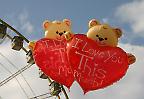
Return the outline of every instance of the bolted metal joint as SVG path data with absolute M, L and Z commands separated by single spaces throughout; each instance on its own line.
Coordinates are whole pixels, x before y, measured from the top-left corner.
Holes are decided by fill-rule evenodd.
M 55 81 L 53 81 L 50 85 L 50 94 L 53 96 L 58 96 L 61 91 L 61 89 L 62 89 L 60 84 Z
M 30 50 L 26 53 L 26 57 L 27 63 L 34 64 L 34 62 L 33 55 L 31 50 Z
M 6 26 L 2 24 L 0 24 L 0 39 L 3 39 L 6 35 L 7 26 Z
M 39 77 L 42 79 L 47 79 L 49 77 L 45 74 L 40 70 L 39 71 Z
M 14 36 L 12 40 L 12 44 L 10 45 L 12 45 L 12 49 L 15 50 L 19 51 L 23 46 L 23 38 L 19 36 Z

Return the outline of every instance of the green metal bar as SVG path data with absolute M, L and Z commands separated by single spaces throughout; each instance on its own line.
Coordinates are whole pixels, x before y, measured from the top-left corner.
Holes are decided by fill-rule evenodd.
M 62 84 L 61 86 L 62 90 L 66 98 L 66 99 L 70 99 L 69 98 Z M 48 80 L 51 84 L 53 82 L 51 80 L 48 76 Z M 60 99 L 60 96 L 58 94 L 58 98 Z
M 5 22 L 1 19 L 0 18 L 0 22 L 5 25 L 12 30 L 18 35 L 22 37 L 28 44 L 29 42 L 29 40 L 20 33 L 15 29 L 7 23 Z
M 50 84 L 52 83 L 51 79 L 49 77 L 47 78 Z M 60 98 L 59 94 L 58 97 L 57 95 L 58 99 L 60 99 Z
M 49 77 L 47 78 L 50 84 L 52 83 L 51 79 Z
M 66 99 L 70 99 L 69 98 L 63 86 L 61 85 L 62 90 L 66 98 Z

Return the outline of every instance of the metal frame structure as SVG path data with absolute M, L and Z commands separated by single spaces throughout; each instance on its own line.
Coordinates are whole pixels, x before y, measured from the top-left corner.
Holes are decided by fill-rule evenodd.
M 27 48 L 21 47 L 21 48 L 25 53 L 26 51 L 26 56 L 28 57 L 25 57 L 29 60 L 27 62 L 28 64 L 27 65 L 20 69 L 16 72 L 7 78 L 0 82 L 0 88 L 2 86 L 17 76 L 29 68 L 34 64 L 35 64 L 34 60 L 33 60 L 31 52 L 30 54 L 30 49 L 29 51 L 27 50 L 25 49 Z M 7 23 L 1 19 L 0 20 L 1 24 L 7 28 L 8 28 L 14 32 L 15 33 L 27 43 L 31 42 L 24 36 L 11 26 Z M 60 88 L 60 90 L 62 90 L 66 98 L 66 99 L 70 99 L 69 98 L 63 86 L 61 84 L 58 88 Z M 41 94 L 43 95 L 36 96 L 32 98 L 29 99 L 36 99 L 41 96 L 45 95 L 47 94 Z M 13 36 L 12 38 L 9 34 L 5 33 L 7 34 L 5 36 L 12 40 L 13 40 Z M 50 84 L 52 84 L 53 83 L 49 77 L 47 78 Z M 59 92 L 56 96 L 59 98 L 57 99 L 60 99 Z M 5 35 L 2 35 L 2 39 L 3 37 Z M 56 86 L 52 86 L 50 87 L 54 87 Z M 56 89 L 57 89 L 57 88 L 53 88 Z M 5 30 L 4 32 L 6 32 Z

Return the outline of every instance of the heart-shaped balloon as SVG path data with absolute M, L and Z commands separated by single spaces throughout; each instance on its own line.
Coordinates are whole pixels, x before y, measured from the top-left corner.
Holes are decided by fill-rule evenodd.
M 103 88 L 112 84 L 117 81 L 124 76 L 128 68 L 128 63 L 127 54 L 121 49 L 117 47 L 99 46 L 98 47 L 98 43 L 86 37 L 86 36 L 82 34 L 78 34 L 73 37 L 73 38 L 67 45 L 67 52 L 69 60 L 70 64 L 71 62 L 71 67 L 73 71 L 74 75 L 75 78 L 82 88 L 84 92 L 85 93 L 89 91 L 98 89 Z
M 38 67 L 47 75 L 54 80 L 69 88 L 72 84 L 74 80 L 74 77 L 72 71 L 70 67 L 70 64 L 69 64 L 66 52 L 66 41 L 58 40 L 54 40 L 46 38 L 44 38 L 40 40 L 36 42 L 36 43 L 33 54 L 35 61 Z

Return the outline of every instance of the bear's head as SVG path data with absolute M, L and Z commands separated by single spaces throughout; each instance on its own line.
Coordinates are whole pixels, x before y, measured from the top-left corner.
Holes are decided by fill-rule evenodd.
M 65 34 L 67 32 L 71 32 L 71 21 L 67 19 L 62 20 L 64 21 L 55 21 L 51 22 L 47 20 L 43 22 L 43 27 L 45 31 L 45 38 L 55 39 L 59 39 L 63 38 L 63 34 Z
M 122 35 L 122 31 L 118 28 L 113 28 L 107 24 L 100 24 L 100 22 L 99 22 L 95 19 L 91 19 L 93 20 L 89 21 L 89 29 L 87 33 L 87 37 L 98 42 L 100 45 L 116 47 L 118 44 L 118 40 L 121 36 Z

